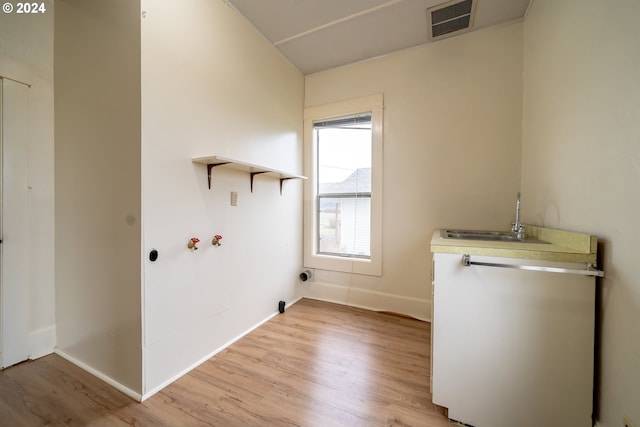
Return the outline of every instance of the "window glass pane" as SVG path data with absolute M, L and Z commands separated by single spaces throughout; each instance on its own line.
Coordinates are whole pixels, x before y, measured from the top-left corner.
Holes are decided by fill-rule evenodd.
M 371 123 L 370 116 L 366 116 L 369 121 L 354 123 L 344 123 L 344 119 L 338 120 L 333 124 L 325 122 L 320 126 L 316 123 L 316 138 L 318 150 L 318 193 L 346 193 L 371 192 Z
M 370 257 L 370 234 L 371 212 L 371 197 L 319 197 L 319 214 L 318 223 L 319 253 L 344 256 Z
M 317 146 L 318 167 L 317 172 L 318 200 L 317 223 L 318 253 L 332 255 L 370 258 L 371 188 L 372 136 L 371 114 L 361 114 L 355 116 L 345 117 L 314 123 L 314 129 Z

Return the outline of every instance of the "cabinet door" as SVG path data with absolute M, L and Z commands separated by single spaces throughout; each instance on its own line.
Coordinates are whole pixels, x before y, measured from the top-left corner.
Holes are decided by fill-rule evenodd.
M 575 275 L 479 266 L 464 267 L 461 262 L 461 255 L 436 254 L 434 301 L 433 370 L 433 403 L 449 408 L 449 417 L 477 427 L 591 426 L 593 378 L 595 288 L 595 278 Z M 533 260 L 511 260 L 503 258 L 475 257 L 480 261 L 497 263 L 522 262 L 541 265 Z M 577 266 L 565 263 L 552 266 L 573 268 Z
M 430 371 L 430 392 L 433 393 L 433 364 L 434 328 L 434 292 L 435 258 L 435 254 L 432 258 L 431 275 L 429 284 L 431 292 L 430 291 L 431 299 L 431 311 L 430 334 L 430 364 L 431 362 Z

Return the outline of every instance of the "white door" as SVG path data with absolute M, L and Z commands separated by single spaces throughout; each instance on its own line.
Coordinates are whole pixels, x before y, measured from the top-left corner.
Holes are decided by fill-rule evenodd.
M 11 366 L 28 358 L 29 290 L 28 246 L 30 242 L 28 223 L 29 216 L 28 179 L 28 86 L 11 80 L 0 78 L 0 157 L 1 180 L 0 187 L 0 237 L 3 241 L 0 245 L 0 368 Z

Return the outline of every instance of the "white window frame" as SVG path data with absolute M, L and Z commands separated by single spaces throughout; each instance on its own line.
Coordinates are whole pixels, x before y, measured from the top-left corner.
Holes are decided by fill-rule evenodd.
M 304 250 L 303 261 L 305 267 L 326 270 L 378 276 L 382 276 L 382 211 L 383 163 L 383 94 L 377 94 L 324 105 L 305 108 L 304 113 L 304 161 L 305 173 L 310 178 L 304 182 Z M 341 117 L 371 112 L 372 126 L 372 165 L 371 188 L 371 257 L 368 259 L 321 254 L 318 253 L 317 240 L 317 147 L 313 136 L 314 122 Z

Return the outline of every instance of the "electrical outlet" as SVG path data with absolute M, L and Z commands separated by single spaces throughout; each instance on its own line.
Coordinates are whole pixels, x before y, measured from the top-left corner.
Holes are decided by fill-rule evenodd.
M 623 416 L 623 427 L 636 427 L 636 426 L 633 422 L 630 417 L 626 416 Z

